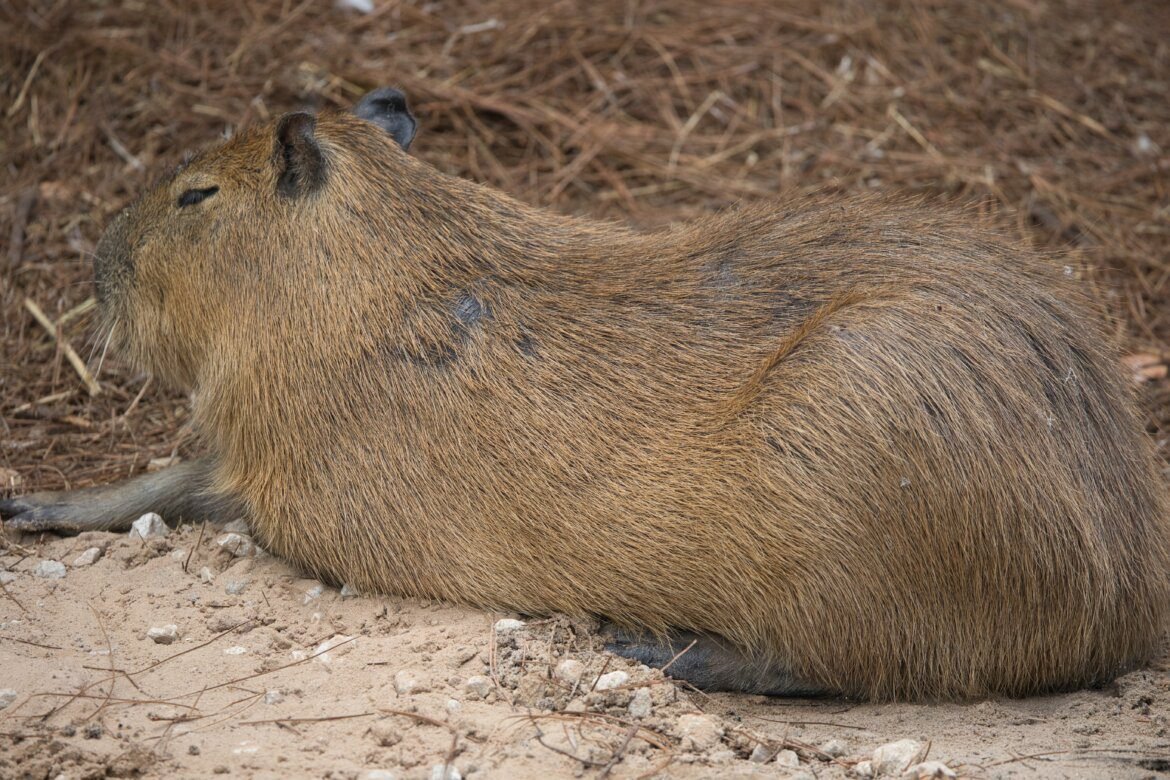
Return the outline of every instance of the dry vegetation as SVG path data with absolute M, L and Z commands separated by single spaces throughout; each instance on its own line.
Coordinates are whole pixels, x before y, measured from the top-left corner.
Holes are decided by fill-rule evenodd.
M 84 484 L 130 473 L 182 444 L 183 401 L 109 357 L 101 364 L 99 393 L 83 381 L 63 348 L 69 344 L 96 369 L 102 345 L 93 343 L 91 313 L 79 308 L 92 294 L 88 259 L 107 219 L 183 154 L 241 126 L 297 107 L 346 106 L 369 87 L 389 83 L 405 87 L 423 124 L 414 152 L 438 166 L 558 209 L 654 224 L 784 190 L 898 188 L 957 199 L 1007 223 L 1029 242 L 1069 252 L 1068 262 L 1096 270 L 1121 338 L 1146 358 L 1152 431 L 1170 421 L 1170 400 L 1161 359 L 1170 341 L 1170 322 L 1163 304 L 1170 290 L 1170 4 L 1011 0 L 975 3 L 814 1 L 711 3 L 701 0 L 551 3 L 540 0 L 375 2 L 372 14 L 316 2 L 95 2 L 10 0 L 0 3 L 0 243 L 0 409 L 4 432 L 0 476 L 27 489 Z M 63 338 L 55 343 L 26 307 L 26 298 L 39 305 Z

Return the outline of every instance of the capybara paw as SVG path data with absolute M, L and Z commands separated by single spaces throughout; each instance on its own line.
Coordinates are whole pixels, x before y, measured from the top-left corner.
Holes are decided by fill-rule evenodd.
M 32 533 L 51 531 L 71 535 L 86 530 L 98 530 L 104 526 L 99 520 L 85 518 L 80 507 L 67 503 L 62 503 L 56 494 L 32 494 L 16 498 L 0 500 L 0 519 L 4 520 L 5 529 L 21 532 Z
M 782 665 L 744 652 L 722 637 L 685 631 L 670 631 L 666 637 L 626 630 L 607 624 L 601 631 L 607 641 L 606 650 L 615 654 L 664 671 L 671 678 L 684 681 L 699 689 L 713 691 L 725 690 L 767 695 L 799 697 L 824 695 L 822 687 L 797 678 Z

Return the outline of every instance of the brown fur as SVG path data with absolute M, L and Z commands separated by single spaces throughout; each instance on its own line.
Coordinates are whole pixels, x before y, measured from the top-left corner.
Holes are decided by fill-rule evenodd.
M 444 174 L 407 155 L 377 128 L 348 114 L 322 114 L 314 130 L 328 166 L 321 190 L 293 200 L 279 195 L 272 126 L 250 130 L 194 161 L 128 211 L 103 244 L 98 278 L 116 338 L 140 364 L 195 394 L 194 418 L 213 455 L 215 488 L 242 501 L 263 544 L 315 575 L 370 591 L 445 599 L 529 613 L 597 614 L 625 625 L 710 631 L 831 691 L 877 698 L 967 697 L 1027 693 L 1099 682 L 1146 660 L 1157 647 L 1167 595 L 1167 502 L 1111 346 L 1072 286 L 1022 248 L 954 213 L 873 197 L 822 199 L 747 207 L 653 235 L 552 214 Z M 221 192 L 197 208 L 175 210 L 180 192 L 215 185 Z

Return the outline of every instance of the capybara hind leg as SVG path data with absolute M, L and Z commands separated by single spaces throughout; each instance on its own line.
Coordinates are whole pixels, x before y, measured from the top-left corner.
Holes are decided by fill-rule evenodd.
M 822 696 L 825 691 L 794 676 L 787 670 L 776 664 L 744 653 L 721 637 L 684 631 L 671 631 L 665 640 L 650 634 L 632 633 L 607 625 L 602 634 L 607 638 L 606 650 L 655 668 L 665 668 L 666 674 L 672 678 L 685 681 L 699 689 L 711 691 L 730 691 L 779 696 Z

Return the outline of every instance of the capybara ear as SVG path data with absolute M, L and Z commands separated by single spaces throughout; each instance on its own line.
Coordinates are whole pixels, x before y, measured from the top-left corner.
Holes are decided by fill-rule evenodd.
M 353 108 L 353 113 L 358 117 L 374 123 L 389 133 L 404 150 L 408 150 L 417 130 L 417 121 L 408 109 L 405 96 L 399 89 L 384 87 L 370 92 L 362 98 Z
M 315 191 L 324 184 L 326 172 L 325 158 L 314 136 L 316 119 L 313 115 L 302 112 L 286 114 L 279 120 L 275 135 L 275 164 L 279 175 L 277 187 L 280 195 L 291 198 L 302 197 Z

